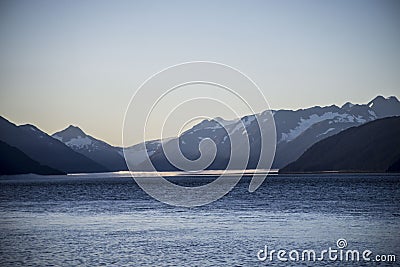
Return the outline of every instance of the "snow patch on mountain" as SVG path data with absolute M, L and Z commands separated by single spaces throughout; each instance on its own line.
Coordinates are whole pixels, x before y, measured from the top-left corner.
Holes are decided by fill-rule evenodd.
M 238 121 L 235 126 L 230 132 L 231 135 L 240 130 L 242 130 L 242 134 L 245 134 L 246 132 L 246 128 L 256 119 L 254 114 L 246 117 L 241 120 Z
M 212 130 L 214 131 L 218 129 L 222 128 L 222 126 L 218 124 L 217 124 L 214 126 L 205 127 L 202 129 Z M 203 130 L 201 129 L 196 129 L 192 132 L 195 132 L 199 130 Z
M 320 116 L 316 114 L 312 114 L 307 118 L 300 118 L 300 121 L 296 127 L 288 132 L 281 134 L 281 139 L 277 142 L 289 142 L 293 140 L 303 133 L 303 132 L 316 123 L 326 120 L 330 120 L 334 119 L 334 123 L 352 122 L 364 123 L 367 121 L 360 116 L 355 116 L 348 114 L 344 113 L 340 114 L 336 112 L 327 112 Z
M 61 137 L 57 135 L 56 135 L 51 136 L 55 139 L 56 139 L 62 142 L 62 137 Z
M 157 140 L 149 141 L 145 143 L 140 143 L 133 146 L 127 148 L 123 150 L 123 155 L 128 161 L 131 166 L 136 166 L 145 161 L 155 153 L 161 146 L 161 145 L 170 140 L 168 137 L 167 139 L 161 140 Z
M 235 127 L 234 127 L 230 133 L 231 134 L 232 134 L 239 130 L 243 128 L 243 125 L 241 121 L 240 121 L 238 122 L 237 123 Z
M 317 135 L 317 137 L 324 135 L 325 135 L 330 132 L 336 129 L 334 128 L 330 128 L 326 130 L 326 131 L 322 133 Z
M 298 126 L 286 133 L 282 133 L 281 138 L 278 142 L 289 142 L 293 140 L 299 136 L 302 133 L 314 124 L 323 121 L 323 120 L 332 119 L 339 115 L 338 113 L 329 112 L 325 112 L 322 116 L 315 114 L 310 115 L 308 118 L 304 119 L 305 118 L 300 118 L 300 122 L 296 125 Z
M 368 110 L 368 112 L 371 116 L 370 117 L 372 120 L 377 118 L 377 116 L 375 112 L 371 110 Z
M 92 140 L 86 136 L 87 137 L 83 137 L 79 136 L 75 138 L 72 138 L 70 141 L 66 142 L 67 145 L 71 147 L 83 148 L 92 145 Z

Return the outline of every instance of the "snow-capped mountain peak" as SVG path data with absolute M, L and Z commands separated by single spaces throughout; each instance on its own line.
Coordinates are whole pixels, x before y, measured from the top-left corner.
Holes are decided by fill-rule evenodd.
M 73 138 L 69 141 L 65 142 L 68 146 L 73 147 L 88 147 L 92 145 L 93 143 L 93 141 L 88 137 L 83 137 L 79 136 L 75 138 Z
M 97 139 L 87 134 L 77 126 L 70 125 L 65 129 L 61 131 L 54 133 L 52 137 L 59 140 L 75 151 L 84 155 L 108 168 L 108 169 L 113 171 L 126 170 L 126 166 L 125 161 L 123 157 L 120 153 L 120 148 L 112 146 L 103 141 Z
M 54 134 L 53 133 L 53 138 L 60 140 L 68 146 L 72 148 L 76 148 L 81 149 L 86 148 L 88 149 L 95 144 L 96 140 L 93 138 L 85 134 L 80 128 L 76 126 L 70 125 L 65 129 L 61 131 Z

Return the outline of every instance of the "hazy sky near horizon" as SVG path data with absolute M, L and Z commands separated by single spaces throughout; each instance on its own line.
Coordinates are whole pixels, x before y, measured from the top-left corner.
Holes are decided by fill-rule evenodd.
M 133 93 L 149 76 L 171 65 L 195 60 L 214 61 L 232 66 L 244 72 L 258 84 L 273 109 L 296 109 L 319 105 L 341 105 L 348 101 L 355 103 L 366 103 L 377 95 L 400 97 L 400 1 L 356 1 L 347 0 L 343 1 L 0 1 L 0 114 L 18 124 L 31 123 L 51 134 L 72 124 L 79 126 L 90 135 L 116 145 L 121 145 L 122 123 L 125 110 Z

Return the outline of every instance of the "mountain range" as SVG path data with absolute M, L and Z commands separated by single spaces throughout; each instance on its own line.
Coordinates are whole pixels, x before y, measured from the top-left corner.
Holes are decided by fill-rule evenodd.
M 272 168 L 280 169 L 299 158 L 309 147 L 318 142 L 351 127 L 359 126 L 367 122 L 386 117 L 400 115 L 400 101 L 394 96 L 386 98 L 379 96 L 366 104 L 353 104 L 348 102 L 341 107 L 335 105 L 324 107 L 317 106 L 305 109 L 293 110 L 272 110 L 276 128 L 276 152 Z M 220 118 L 205 120 L 177 137 L 182 153 L 187 157 L 192 159 L 199 156 L 198 148 L 200 141 L 206 138 L 210 138 L 216 143 L 218 151 L 214 161 L 207 169 L 224 169 L 229 159 L 230 145 L 228 134 L 232 135 L 246 131 L 250 145 L 250 157 L 248 168 L 254 168 L 258 159 L 260 138 L 257 121 L 264 121 L 268 119 L 268 111 L 262 113 L 246 116 L 238 120 L 226 121 Z M 158 171 L 178 170 L 169 163 L 161 146 L 155 151 L 151 150 L 150 159 Z M 145 171 L 149 163 L 145 162 L 137 164 L 137 169 Z M 168 144 L 170 140 L 164 145 L 168 150 Z
M 105 172 L 109 170 L 100 164 L 71 149 L 62 142 L 52 137 L 34 126 L 29 124 L 17 126 L 0 116 L 0 140 L 18 149 L 27 155 L 27 156 L 43 165 L 66 173 L 89 172 Z
M 386 98 L 378 96 L 366 104 L 353 104 L 349 102 L 340 107 L 334 105 L 322 107 L 317 106 L 305 109 L 294 110 L 273 110 L 247 116 L 234 120 L 225 120 L 219 117 L 209 120 L 204 120 L 182 134 L 178 137 L 161 140 L 151 140 L 125 148 L 125 153 L 129 155 L 129 165 L 138 171 L 151 170 L 150 163 L 159 171 L 174 171 L 179 169 L 169 163 L 162 147 L 172 150 L 172 155 L 176 154 L 174 144 L 178 144 L 183 155 L 189 159 L 197 159 L 200 155 L 199 144 L 204 138 L 211 138 L 217 146 L 216 158 L 207 169 L 225 169 L 229 161 L 230 153 L 240 152 L 241 146 L 237 146 L 239 151 L 231 151 L 231 145 L 229 136 L 247 134 L 250 150 L 250 156 L 247 168 L 256 168 L 260 152 L 260 145 L 261 135 L 257 121 L 263 121 L 271 119 L 270 114 L 273 115 L 276 127 L 276 153 L 272 168 L 281 169 L 298 159 L 315 144 L 329 137 L 334 136 L 350 128 L 360 126 L 366 123 L 391 116 L 400 116 L 400 101 L 394 96 Z M 78 127 L 72 125 L 61 131 L 55 133 L 51 136 L 32 125 L 16 125 L 0 116 L 0 140 L 10 147 L 4 147 L 4 151 L 13 151 L 23 159 L 24 155 L 49 171 L 54 170 L 62 173 L 93 172 L 101 172 L 127 170 L 122 148 L 112 146 L 87 134 Z M 147 153 L 151 162 L 146 161 Z M 201 153 L 211 153 L 208 149 Z

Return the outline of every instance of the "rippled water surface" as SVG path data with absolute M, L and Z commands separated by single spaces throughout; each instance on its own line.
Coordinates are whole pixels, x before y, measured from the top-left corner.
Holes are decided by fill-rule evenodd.
M 248 193 L 249 179 L 244 178 L 231 192 L 220 200 L 206 206 L 194 208 L 182 208 L 172 207 L 152 199 L 136 185 L 133 179 L 119 174 L 93 174 L 89 175 L 57 176 L 48 177 L 27 175 L 0 177 L 0 266 L 43 266 L 47 265 L 68 266 L 239 266 L 283 266 L 278 260 L 260 262 L 256 253 L 266 245 L 271 249 L 299 250 L 308 249 L 321 250 L 336 247 L 336 239 L 343 238 L 347 240 L 348 249 L 371 250 L 374 254 L 395 254 L 397 262 L 386 264 L 395 267 L 400 261 L 400 179 L 399 175 L 357 174 L 272 176 L 254 193 Z M 376 266 L 374 262 L 334 262 L 325 260 L 321 262 L 290 262 L 285 264 L 293 266 L 357 265 Z M 212 178 L 180 177 L 174 182 L 193 185 L 203 184 Z

